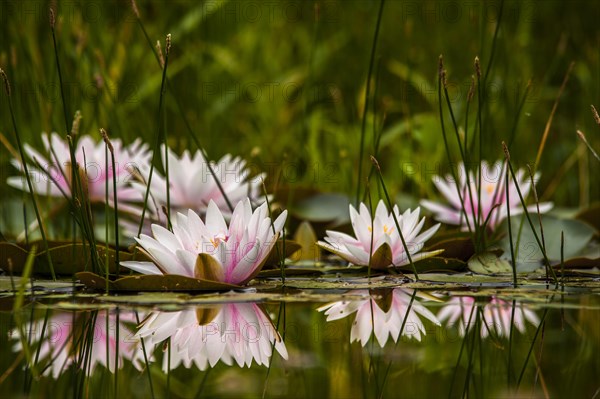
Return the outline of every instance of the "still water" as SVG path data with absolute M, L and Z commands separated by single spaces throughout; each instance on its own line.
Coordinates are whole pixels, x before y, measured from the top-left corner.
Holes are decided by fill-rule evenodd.
M 520 295 L 494 294 L 492 290 L 448 295 L 443 292 L 397 288 L 376 290 L 332 291 L 289 291 L 272 296 L 226 294 L 220 302 L 219 295 L 164 297 L 122 297 L 104 298 L 89 296 L 32 299 L 13 314 L 10 303 L 4 303 L 0 315 L 0 397 L 116 397 L 139 398 L 158 397 L 191 398 L 199 397 L 388 398 L 434 398 L 453 397 L 600 398 L 600 297 L 593 293 L 549 291 L 542 295 Z

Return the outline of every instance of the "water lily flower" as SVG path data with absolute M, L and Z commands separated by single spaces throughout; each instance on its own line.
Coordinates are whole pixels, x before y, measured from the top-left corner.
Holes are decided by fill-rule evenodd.
M 441 325 L 435 315 L 414 298 L 412 291 L 396 288 L 396 289 L 379 291 L 373 295 L 367 290 L 361 290 L 353 291 L 354 294 L 367 296 L 365 300 L 339 301 L 327 304 L 319 308 L 327 317 L 327 321 L 342 319 L 356 312 L 356 316 L 351 328 L 351 342 L 360 341 L 363 347 L 367 344 L 373 332 L 382 349 L 390 337 L 396 343 L 402 329 L 402 336 L 414 338 L 420 341 L 422 336 L 426 334 L 426 330 L 419 316 L 426 318 L 436 325 Z
M 476 325 L 476 321 L 479 317 L 479 322 L 481 326 L 480 335 L 484 338 L 488 336 L 490 332 L 494 332 L 496 336 L 507 338 L 510 336 L 511 324 L 521 333 L 525 333 L 526 329 L 526 321 L 536 327 L 540 324 L 540 320 L 536 313 L 529 309 L 523 303 L 515 303 L 513 312 L 513 304 L 509 302 L 494 297 L 484 305 L 477 304 L 475 298 L 467 296 L 452 297 L 442 308 L 437 315 L 438 319 L 445 322 L 449 325 L 456 325 L 461 335 L 464 336 L 469 329 Z
M 167 372 L 169 368 L 173 369 L 182 364 L 188 369 L 194 364 L 201 370 L 214 366 L 220 361 L 228 365 L 236 364 L 240 367 L 250 367 L 254 361 L 260 365 L 268 365 L 274 348 L 284 359 L 288 358 L 287 350 L 283 341 L 270 319 L 259 305 L 252 303 L 231 303 L 205 307 L 201 307 L 175 312 L 159 312 L 153 313 L 143 321 L 137 336 L 143 339 L 150 352 L 166 339 L 170 338 L 171 349 L 164 352 L 163 369 Z
M 24 148 L 27 155 L 34 164 L 28 168 L 34 191 L 38 194 L 54 197 L 71 196 L 72 174 L 71 157 L 68 142 L 56 133 L 49 135 L 43 133 L 42 139 L 47 156 L 42 154 L 26 143 Z M 108 197 L 109 205 L 114 206 L 113 185 L 113 167 L 110 152 L 106 163 L 106 148 L 103 140 L 95 141 L 90 135 L 81 135 L 75 146 L 75 156 L 79 169 L 82 187 L 90 202 L 105 203 L 108 185 Z M 151 156 L 148 146 L 138 139 L 128 146 L 123 145 L 121 139 L 112 139 L 115 159 L 115 170 L 119 207 L 123 204 L 142 201 L 143 197 L 129 184 L 138 175 L 149 167 Z M 10 186 L 27 191 L 28 187 L 24 176 L 9 177 L 7 182 Z M 13 159 L 12 163 L 17 169 L 22 169 L 21 160 Z
M 15 329 L 14 339 L 18 340 L 12 348 L 16 351 L 23 351 L 22 338 L 27 339 L 30 344 L 40 345 L 39 352 L 36 356 L 39 365 L 43 365 L 43 374 L 56 379 L 73 364 L 85 370 L 86 375 L 91 375 L 99 364 L 108 369 L 111 373 L 115 373 L 115 366 L 122 368 L 125 360 L 139 362 L 143 355 L 139 342 L 129 325 L 135 325 L 135 314 L 131 312 L 120 312 L 118 319 L 116 314 L 113 310 L 107 315 L 106 311 L 88 312 L 77 312 L 59 311 L 49 317 L 46 321 L 42 319 L 34 322 L 25 324 L 23 330 L 30 336 L 22 337 L 19 328 Z M 82 351 L 89 350 L 88 364 L 81 362 Z M 92 338 L 91 343 L 87 337 Z
M 490 165 L 483 160 L 480 166 L 481 180 L 481 195 L 479 199 L 478 180 L 478 173 L 469 172 L 470 191 L 467 185 L 466 170 L 463 164 L 459 164 L 457 177 L 459 181 L 457 185 L 452 176 L 448 175 L 444 178 L 434 175 L 433 182 L 448 202 L 448 205 L 426 200 L 421 201 L 422 206 L 433 213 L 438 221 L 448 224 L 461 226 L 463 230 L 474 229 L 475 225 L 482 226 L 487 222 L 487 229 L 495 230 L 507 216 L 507 203 L 505 183 L 506 168 L 501 161 L 497 161 L 494 165 Z M 508 185 L 509 197 L 510 216 L 522 213 L 523 209 L 514 180 L 510 176 Z M 520 168 L 515 174 L 518 185 L 524 198 L 531 192 L 531 180 L 528 172 Z M 553 207 L 552 203 L 545 202 L 539 204 L 540 213 L 545 213 Z M 537 212 L 537 208 L 535 204 L 527 208 L 530 212 Z M 540 173 L 535 173 L 534 182 L 539 179 Z M 462 202 L 458 193 L 459 189 L 462 197 Z
M 151 228 L 154 238 L 144 234 L 135 240 L 150 258 L 154 262 L 134 261 L 121 262 L 121 265 L 144 274 L 173 274 L 233 284 L 245 284 L 259 272 L 269 253 L 275 244 L 284 225 L 288 213 L 284 210 L 272 224 L 268 216 L 267 203 L 262 204 L 253 212 L 249 198 L 237 203 L 228 226 L 217 205 L 211 200 L 208 205 L 205 221 L 201 220 L 197 213 L 190 209 L 187 214 L 177 213 L 177 222 L 171 231 L 154 223 Z
M 210 171 L 209 166 L 201 151 L 197 150 L 193 156 L 186 149 L 180 158 L 170 149 L 168 149 L 169 187 L 169 202 L 171 213 L 186 212 L 189 208 L 203 216 L 206 212 L 210 201 L 214 202 L 217 206 L 227 217 L 231 215 L 231 210 L 216 181 Z M 242 158 L 227 154 L 216 162 L 209 161 L 220 186 L 232 205 L 248 197 L 254 205 L 261 202 L 261 182 L 265 175 L 260 174 L 251 178 L 249 169 Z M 150 197 L 146 215 L 152 223 L 166 225 L 163 209 L 167 204 L 166 177 L 154 170 L 150 185 Z M 137 182 L 133 185 L 143 197 L 147 190 L 147 185 L 142 182 Z M 161 150 L 163 168 L 166 168 L 165 149 L 164 144 Z M 141 208 L 135 213 L 141 216 Z
M 367 207 L 363 202 L 359 207 L 359 212 L 351 205 L 349 206 L 351 222 L 356 238 L 344 233 L 333 231 L 328 231 L 324 241 L 320 241 L 316 244 L 326 250 L 336 254 L 355 265 L 369 265 L 375 269 L 383 269 L 390 266 L 401 266 L 409 263 L 404 246 L 392 215 L 381 200 L 377 206 L 374 219 L 373 220 Z M 413 211 L 409 209 L 400 215 L 399 208 L 395 205 L 393 209 L 413 262 L 414 261 L 437 255 L 442 251 L 420 252 L 426 241 L 434 235 L 440 225 L 438 224 L 419 234 L 423 227 L 426 218 L 419 220 L 420 208 Z

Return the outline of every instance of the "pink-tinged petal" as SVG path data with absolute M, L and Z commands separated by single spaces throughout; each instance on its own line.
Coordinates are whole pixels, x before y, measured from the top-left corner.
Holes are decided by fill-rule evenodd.
M 120 265 L 128 268 L 142 274 L 155 275 L 161 275 L 163 274 L 156 265 L 150 262 L 132 261 L 124 261 L 119 263 Z
M 236 284 L 244 284 L 249 277 L 253 274 L 255 270 L 259 265 L 256 261 L 259 261 L 259 251 L 261 243 L 257 241 L 254 245 L 251 250 L 246 253 L 244 257 L 240 260 L 232 271 L 228 282 Z

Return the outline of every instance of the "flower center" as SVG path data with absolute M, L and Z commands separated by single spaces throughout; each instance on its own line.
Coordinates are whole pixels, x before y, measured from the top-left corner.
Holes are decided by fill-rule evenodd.
M 490 195 L 493 194 L 493 193 L 495 189 L 495 185 L 490 183 L 487 183 L 485 187 L 486 192 Z

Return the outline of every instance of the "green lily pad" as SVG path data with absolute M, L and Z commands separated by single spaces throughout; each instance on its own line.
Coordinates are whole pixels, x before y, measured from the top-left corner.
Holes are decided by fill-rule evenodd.
M 489 251 L 473 255 L 467 264 L 469 269 L 470 270 L 475 273 L 482 274 L 493 274 L 512 273 L 513 269 L 511 264 L 505 259 L 500 258 L 496 253 Z
M 236 285 L 183 276 L 166 274 L 168 275 L 138 275 L 125 277 L 112 281 L 108 282 L 109 291 L 123 292 L 160 291 L 184 292 L 203 291 L 225 291 L 243 288 Z M 75 274 L 76 278 L 87 287 L 93 289 L 102 290 L 106 290 L 106 278 L 90 272 L 80 272 Z

